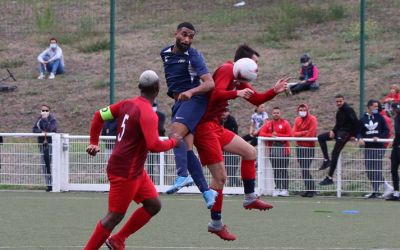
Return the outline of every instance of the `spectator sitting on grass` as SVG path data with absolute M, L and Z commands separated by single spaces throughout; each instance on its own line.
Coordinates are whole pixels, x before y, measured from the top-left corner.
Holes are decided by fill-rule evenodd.
M 57 41 L 55 38 L 51 38 L 49 47 L 42 52 L 37 58 L 40 64 L 39 71 L 40 69 L 40 74 L 38 78 L 39 79 L 41 80 L 45 78 L 46 70 L 49 74 L 50 72 L 48 79 L 54 79 L 56 74 L 63 74 L 64 72 L 64 62 L 62 49 L 58 46 Z

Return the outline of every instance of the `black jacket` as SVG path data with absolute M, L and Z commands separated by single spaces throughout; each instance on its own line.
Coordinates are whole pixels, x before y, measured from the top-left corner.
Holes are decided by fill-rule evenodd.
M 357 138 L 371 138 L 376 137 L 384 139 L 388 138 L 389 130 L 385 120 L 382 115 L 378 114 L 374 114 L 370 115 L 366 112 L 360 120 L 360 124 L 359 128 L 360 128 Z M 381 143 L 367 142 L 365 144 L 367 148 L 378 147 L 383 147 L 385 143 Z
M 235 133 L 236 134 L 238 134 L 238 125 L 234 117 L 230 115 L 229 115 L 226 120 L 221 120 L 221 125 L 225 126 L 223 127 Z
M 355 112 L 353 108 L 351 108 L 347 103 L 343 103 L 345 104 L 340 108 L 338 110 L 336 114 L 336 123 L 333 129 L 332 129 L 335 134 L 337 134 L 337 131 L 344 131 L 349 133 L 353 136 L 356 136 L 359 130 L 359 121 Z
M 56 133 L 57 131 L 57 123 L 55 118 L 53 115 L 49 114 L 50 115 L 46 118 L 39 117 L 36 121 L 32 129 L 33 133 L 40 133 L 45 132 L 49 133 L 53 132 Z M 42 136 L 39 136 L 38 139 L 38 143 L 44 143 L 45 141 L 49 143 L 52 143 L 51 136 L 46 137 Z

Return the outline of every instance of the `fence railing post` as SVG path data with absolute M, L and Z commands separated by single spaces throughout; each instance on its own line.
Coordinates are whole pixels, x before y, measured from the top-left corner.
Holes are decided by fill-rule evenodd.
M 61 171 L 61 191 L 69 191 L 69 150 L 70 146 L 69 141 L 69 134 L 62 134 L 61 138 L 62 144 Z
M 341 197 L 342 187 L 342 154 L 340 154 L 338 159 L 337 166 L 337 197 Z
M 160 163 L 159 170 L 159 184 L 160 186 L 164 186 L 164 181 L 165 177 L 164 179 L 165 171 L 165 154 L 164 152 L 160 152 L 159 157 L 160 157 L 159 162 Z
M 265 149 L 264 142 L 259 138 L 258 137 L 257 152 L 257 177 L 258 183 L 257 181 L 258 192 L 261 196 L 261 194 L 266 194 L 266 187 L 265 189 L 266 184 L 265 173 L 266 169 L 265 160 Z
M 51 170 L 52 184 L 52 191 L 55 192 L 60 192 L 61 182 L 61 168 L 62 163 L 61 158 L 62 151 L 61 136 L 60 134 L 53 134 L 52 137 L 52 162 L 51 166 L 52 172 Z

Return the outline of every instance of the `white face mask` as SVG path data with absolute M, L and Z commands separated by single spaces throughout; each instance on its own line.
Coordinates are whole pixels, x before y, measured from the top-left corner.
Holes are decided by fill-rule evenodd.
M 307 115 L 307 111 L 299 111 L 298 113 L 300 117 L 305 117 Z
M 50 48 L 52 49 L 56 49 L 57 48 L 57 44 L 50 44 Z
M 42 110 L 41 114 L 42 118 L 47 118 L 49 116 L 49 112 L 43 112 Z
M 157 111 L 157 107 L 155 107 L 153 106 L 152 108 L 155 113 Z

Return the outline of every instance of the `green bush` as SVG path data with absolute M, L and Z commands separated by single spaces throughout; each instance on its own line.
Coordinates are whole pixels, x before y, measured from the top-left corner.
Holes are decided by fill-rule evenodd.
M 46 8 L 45 8 L 43 13 L 39 13 L 38 8 L 36 8 L 35 13 L 35 19 L 36 27 L 39 32 L 48 32 L 53 28 L 55 23 L 54 20 L 54 12 L 53 7 L 51 4 L 47 4 Z

